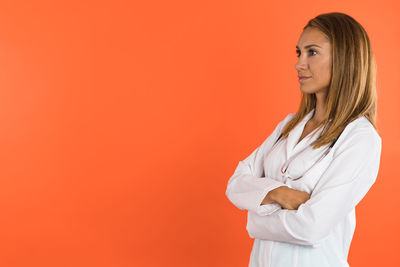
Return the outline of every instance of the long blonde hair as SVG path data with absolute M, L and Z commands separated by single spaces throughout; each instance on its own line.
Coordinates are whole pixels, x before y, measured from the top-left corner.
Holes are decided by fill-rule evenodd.
M 376 115 L 377 105 L 376 82 L 376 65 L 369 38 L 365 30 L 358 22 L 348 15 L 337 12 L 333 12 L 319 15 L 309 21 L 303 30 L 309 27 L 320 30 L 330 40 L 332 51 L 332 75 L 328 90 L 326 101 L 327 106 L 325 116 L 319 127 L 325 126 L 322 133 L 315 142 L 313 148 L 315 149 L 330 143 L 337 137 L 350 122 L 362 116 L 366 117 L 376 129 Z M 287 123 L 282 132 L 282 138 L 286 138 L 291 130 L 316 106 L 316 98 L 315 94 L 303 94 L 298 111 L 294 117 Z

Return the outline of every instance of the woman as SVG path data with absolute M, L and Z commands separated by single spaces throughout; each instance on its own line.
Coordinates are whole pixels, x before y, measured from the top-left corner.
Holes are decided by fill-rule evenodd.
M 228 198 L 237 208 L 248 211 L 246 228 L 250 236 L 255 239 L 250 257 L 249 267 L 300 267 L 349 266 L 347 260 L 349 248 L 355 228 L 355 208 L 374 183 L 378 173 L 381 151 L 381 139 L 376 130 L 375 122 L 376 112 L 375 63 L 369 39 L 363 27 L 351 17 L 345 14 L 335 12 L 320 15 L 310 20 L 304 28 L 296 46 L 298 57 L 295 67 L 298 73 L 302 98 L 298 112 L 288 114 L 277 126 L 270 136 L 244 160 L 240 161 L 234 173 L 228 182 L 226 192 Z

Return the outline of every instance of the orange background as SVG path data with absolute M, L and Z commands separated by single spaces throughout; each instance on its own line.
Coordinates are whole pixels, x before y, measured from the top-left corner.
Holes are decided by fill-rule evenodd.
M 336 11 L 348 13 L 362 24 L 370 35 L 378 66 L 378 127 L 383 143 L 380 171 L 376 183 L 357 208 L 357 226 L 349 256 L 350 266 L 394 266 L 398 264 L 399 234 L 400 217 L 398 211 L 400 181 L 396 167 L 400 150 L 399 132 L 400 44 L 400 8 L 396 1 L 339 1 L 332 3 L 289 1 L 285 3 L 262 1 L 92 1 L 0 1 L 0 117 L 1 136 L 0 171 L 0 266 L 231 266 L 247 266 L 253 241 L 246 232 L 246 213 L 235 208 L 225 196 L 226 183 L 240 161 L 250 154 L 288 113 L 296 111 L 300 100 L 299 86 L 294 65 L 297 59 L 295 49 L 302 28 L 308 20 L 321 13 Z

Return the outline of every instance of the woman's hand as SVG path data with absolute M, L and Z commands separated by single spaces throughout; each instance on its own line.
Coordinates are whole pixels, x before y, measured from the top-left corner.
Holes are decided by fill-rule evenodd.
M 297 210 L 300 205 L 304 203 L 310 198 L 310 194 L 306 193 L 306 192 L 293 189 L 290 188 L 286 186 L 282 186 L 270 191 L 264 199 L 262 203 L 262 205 L 264 204 L 268 204 L 274 202 L 276 202 L 280 204 L 284 209 L 293 210 Z

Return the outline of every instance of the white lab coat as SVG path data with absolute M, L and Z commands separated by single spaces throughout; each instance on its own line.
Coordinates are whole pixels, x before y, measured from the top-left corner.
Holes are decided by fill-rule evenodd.
M 249 267 L 287 267 L 292 266 L 301 267 L 348 266 L 347 258 L 356 223 L 355 216 L 355 207 L 367 193 L 376 180 L 380 163 L 381 147 L 381 138 L 366 117 L 361 117 L 348 124 L 330 151 L 329 144 L 314 150 L 310 145 L 321 133 L 322 129 L 316 130 L 306 136 L 297 144 L 306 123 L 314 114 L 314 108 L 290 133 L 287 139 L 282 139 L 273 146 L 285 124 L 296 114 L 292 113 L 279 123 L 270 136 L 246 158 L 240 162 L 227 184 L 226 196 L 238 209 L 247 210 L 247 230 L 250 237 L 255 239 L 250 257 Z M 311 194 L 310 199 L 294 210 L 283 209 L 277 202 L 259 206 L 267 193 L 280 186 L 285 186 Z M 293 159 L 283 175 L 280 169 L 288 158 Z

